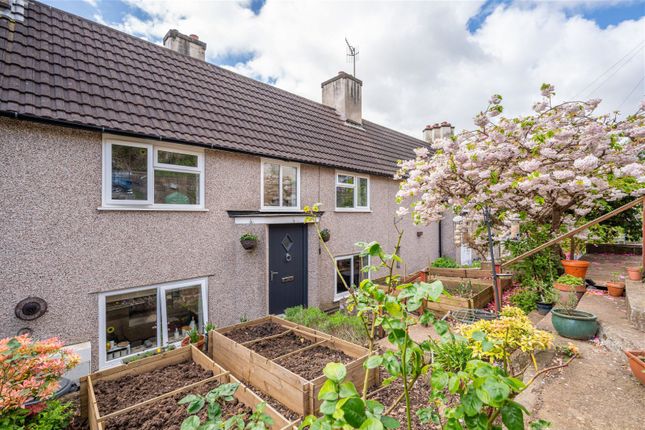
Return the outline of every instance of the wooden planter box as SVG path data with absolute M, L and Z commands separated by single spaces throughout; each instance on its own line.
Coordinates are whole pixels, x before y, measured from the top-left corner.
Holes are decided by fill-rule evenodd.
M 449 291 L 450 287 L 456 287 L 461 284 L 470 282 L 473 289 L 473 297 L 468 298 L 455 295 L 450 296 L 442 295 L 437 302 L 424 302 L 424 308 L 429 310 L 436 314 L 442 315 L 451 310 L 466 309 L 480 309 L 485 307 L 493 300 L 494 294 L 492 284 L 492 280 L 459 278 L 439 277 L 434 278 L 440 280 Z
M 356 360 L 347 364 L 347 380 L 352 381 L 358 390 L 362 389 L 364 378 L 363 362 L 367 359 L 368 349 L 312 329 L 296 324 L 274 316 L 269 316 L 259 319 L 209 332 L 209 351 L 215 362 L 230 370 L 233 375 L 244 382 L 257 388 L 264 393 L 272 397 L 294 412 L 302 416 L 313 414 L 318 410 L 321 402 L 317 397 L 319 391 L 326 379 L 322 374 L 314 380 L 308 380 L 275 363 L 278 359 L 293 355 L 315 346 L 323 346 L 343 352 Z M 312 345 L 288 353 L 274 359 L 269 359 L 223 335 L 238 328 L 271 323 L 278 324 L 295 333 L 314 342 Z M 369 382 L 370 386 L 378 383 L 378 372 L 372 369 Z
M 491 279 L 492 277 L 490 269 L 480 269 L 458 268 L 436 268 L 430 267 L 425 270 L 427 274 L 432 277 L 452 277 L 463 278 L 486 279 Z
M 239 382 L 235 377 L 211 360 L 208 356 L 192 345 L 187 346 L 105 370 L 93 373 L 81 379 L 81 412 L 83 417 L 87 416 L 91 430 L 105 430 L 105 420 L 146 406 L 179 393 L 190 394 L 191 390 L 207 382 L 217 381 L 222 384 Z M 178 388 L 172 391 L 125 408 L 105 415 L 101 415 L 95 395 L 93 384 L 101 380 L 110 380 L 119 379 L 126 376 L 147 373 L 159 368 L 183 362 L 188 360 L 192 360 L 204 369 L 212 371 L 213 376 L 192 384 Z M 236 399 L 245 405 L 253 409 L 263 400 L 241 383 L 234 395 Z M 292 424 L 272 407 L 268 403 L 263 411 L 273 419 L 272 430 L 290 430 L 295 428 Z M 185 406 L 177 405 L 178 409 Z

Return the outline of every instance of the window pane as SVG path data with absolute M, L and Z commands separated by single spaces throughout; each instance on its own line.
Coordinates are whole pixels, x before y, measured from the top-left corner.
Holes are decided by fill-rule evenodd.
M 143 351 L 152 348 L 158 347 L 157 330 L 157 290 L 148 290 L 116 295 L 106 297 L 106 361 Z
M 336 208 L 354 208 L 354 188 L 341 187 L 339 185 L 336 189 Z
M 111 148 L 112 152 L 112 199 L 117 200 L 147 200 L 147 169 L 148 149 L 144 148 L 112 144 Z
M 275 164 L 265 163 L 264 166 L 263 180 L 264 188 L 264 206 L 280 206 L 279 195 L 279 182 L 280 166 Z
M 351 286 L 352 282 L 351 270 L 352 268 L 352 258 L 343 259 L 337 260 L 337 267 L 342 275 L 342 279 L 337 272 L 336 277 L 336 294 L 341 294 L 348 291 L 345 287 L 341 279 L 345 280 L 346 284 Z
M 199 174 L 180 172 L 175 172 L 160 170 L 155 170 L 155 183 L 154 185 L 155 203 L 160 204 L 199 204 Z
M 169 164 L 181 166 L 192 167 L 198 167 L 198 156 L 196 155 L 187 154 L 158 150 L 157 155 L 158 163 Z
M 337 183 L 342 184 L 354 184 L 354 176 L 342 175 L 338 175 L 337 179 Z
M 367 178 L 358 178 L 358 199 L 357 206 L 364 207 L 368 207 L 368 182 Z
M 282 171 L 282 180 L 283 202 L 284 207 L 297 207 L 297 168 L 288 166 L 283 166 Z
M 192 327 L 197 328 L 202 333 L 204 324 L 201 299 L 201 286 L 195 286 L 165 291 L 165 296 L 167 315 L 167 337 L 169 343 L 180 342 L 188 333 Z

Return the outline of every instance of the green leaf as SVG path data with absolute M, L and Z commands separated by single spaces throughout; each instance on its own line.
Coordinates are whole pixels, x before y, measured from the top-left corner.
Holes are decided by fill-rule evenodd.
M 438 320 L 433 323 L 433 327 L 434 327 L 436 332 L 441 336 L 448 332 L 449 328 L 449 326 L 447 322 L 442 320 Z
M 344 365 L 340 363 L 332 363 L 327 364 L 323 370 L 324 375 L 329 379 L 337 383 L 341 383 L 345 378 L 347 373 L 346 369 Z
M 460 386 L 460 379 L 457 375 L 453 375 L 449 377 L 448 388 L 451 394 L 455 394 L 458 390 Z
M 467 416 L 474 416 L 478 415 L 482 407 L 482 402 L 473 390 L 469 390 L 465 395 L 461 396 L 461 403 L 464 407 L 464 411 Z
M 477 341 L 482 341 L 486 339 L 486 335 L 481 331 L 476 331 L 471 334 L 472 339 L 473 339 Z
M 453 418 L 449 418 L 444 426 L 444 430 L 463 430 L 462 426 L 457 419 Z
M 345 403 L 341 406 L 344 416 L 346 422 L 355 428 L 360 428 L 363 423 L 367 418 L 365 411 L 365 405 L 363 400 L 357 397 L 347 398 Z
M 335 401 L 326 400 L 321 403 L 320 408 L 320 412 L 326 415 L 331 415 L 335 412 L 337 403 L 336 401 Z
M 368 417 L 363 423 L 360 427 L 359 430 L 383 430 L 384 426 L 381 421 L 375 418 L 371 417 Z
M 350 381 L 346 381 L 341 384 L 339 394 L 341 398 L 346 398 L 356 396 L 360 396 L 354 384 Z
M 493 406 L 501 406 L 503 402 L 507 399 L 510 394 L 510 388 L 505 384 L 500 382 L 495 378 L 491 376 L 485 378 L 484 382 L 481 387 L 476 389 L 476 392 L 479 398 L 486 404 Z
M 364 363 L 364 367 L 368 369 L 373 369 L 379 367 L 383 362 L 383 357 L 379 355 L 373 355 L 368 358 Z
M 397 318 L 402 316 L 403 314 L 401 304 L 397 302 L 393 301 L 385 303 L 385 310 L 392 316 Z
M 400 423 L 395 419 L 391 417 L 387 416 L 384 416 L 380 418 L 383 425 L 386 429 L 395 429 L 400 427 Z
M 437 390 L 441 390 L 445 389 L 448 384 L 449 376 L 446 372 L 442 371 L 434 371 L 431 376 L 431 384 L 433 388 Z
M 196 430 L 200 425 L 200 421 L 199 417 L 195 415 L 191 415 L 184 420 L 181 425 L 180 430 Z
M 199 412 L 203 407 L 205 403 L 205 399 L 200 397 L 198 399 L 188 404 L 187 411 L 188 414 L 195 414 Z
M 488 416 L 484 413 L 480 413 L 474 416 L 465 416 L 464 420 L 468 429 L 469 430 L 489 430 L 488 423 Z
M 505 426 L 510 430 L 524 430 L 524 426 L 523 411 L 518 405 L 513 402 L 506 402 L 501 409 L 502 421 Z
M 194 394 L 190 394 L 186 396 L 179 400 L 178 404 L 182 404 L 191 403 L 201 398 L 200 396 Z
M 208 404 L 207 411 L 207 415 L 209 419 L 210 420 L 214 420 L 218 419 L 221 415 L 222 412 L 220 404 L 216 402 L 215 402 Z
M 338 387 L 337 383 L 328 378 L 322 386 L 318 394 L 318 400 L 338 400 Z
M 542 430 L 547 429 L 551 426 L 551 422 L 541 419 L 538 420 L 530 422 L 530 429 L 533 430 Z

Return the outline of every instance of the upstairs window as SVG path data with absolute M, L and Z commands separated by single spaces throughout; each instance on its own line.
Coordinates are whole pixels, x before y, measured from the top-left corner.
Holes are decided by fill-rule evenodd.
M 300 168 L 298 164 L 281 162 L 269 160 L 262 160 L 262 176 L 261 207 L 265 210 L 298 210 L 300 206 L 299 195 L 299 191 Z
M 345 284 L 351 287 L 358 287 L 363 279 L 369 279 L 369 272 L 364 272 L 363 268 L 370 265 L 370 256 L 362 257 L 358 254 L 350 256 L 340 257 L 335 258 L 337 268 L 340 273 L 340 277 L 337 271 L 334 276 L 335 282 L 335 293 L 334 300 L 337 301 L 349 295 L 349 291 L 345 288 Z
M 369 177 L 343 173 L 336 174 L 336 210 L 365 211 L 369 211 Z
M 104 206 L 108 208 L 129 208 L 180 209 L 203 208 L 203 182 L 204 170 L 203 152 L 186 150 L 180 147 L 162 146 L 135 142 L 115 140 L 107 140 L 104 146 Z

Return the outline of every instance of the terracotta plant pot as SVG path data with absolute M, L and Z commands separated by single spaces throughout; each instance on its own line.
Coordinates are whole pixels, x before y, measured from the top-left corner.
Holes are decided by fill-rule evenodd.
M 622 296 L 624 292 L 625 284 L 622 282 L 607 282 L 606 287 L 607 285 L 608 294 L 611 296 L 616 297 L 620 297 Z
M 589 267 L 590 263 L 586 261 L 574 260 L 562 260 L 561 262 L 564 268 L 565 274 L 567 274 L 584 279 L 585 279 L 588 267 Z
M 642 268 L 638 267 L 627 267 L 628 277 L 631 280 L 636 281 L 640 281 L 642 278 Z
M 563 284 L 555 282 L 553 285 L 554 288 L 560 291 L 567 292 L 571 292 L 571 286 L 566 284 Z M 586 287 L 587 286 L 584 285 L 580 286 L 575 286 L 575 292 L 579 293 L 583 293 L 586 292 Z
M 638 351 L 632 350 L 634 351 L 624 351 L 627 356 L 629 361 L 629 365 L 633 374 L 641 383 L 645 385 L 645 361 L 643 361 L 645 358 L 645 350 Z
M 198 342 L 193 344 L 199 349 L 202 349 L 205 343 L 205 339 L 204 335 L 200 335 L 199 338 Z M 190 337 L 186 337 L 182 340 L 181 345 L 182 347 L 190 344 Z
M 553 325 L 560 336 L 574 339 L 587 340 L 594 337 L 598 329 L 597 317 L 593 314 L 575 309 L 570 310 L 568 309 L 554 308 L 551 312 Z

